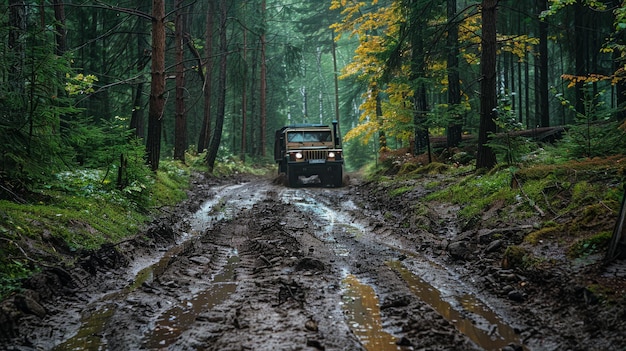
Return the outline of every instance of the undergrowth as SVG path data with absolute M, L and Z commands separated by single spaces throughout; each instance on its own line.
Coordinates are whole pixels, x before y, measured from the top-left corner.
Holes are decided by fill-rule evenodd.
M 0 299 L 19 289 L 23 280 L 39 270 L 42 265 L 51 263 L 71 266 L 76 255 L 86 250 L 94 250 L 106 243 L 117 243 L 137 234 L 156 209 L 168 205 L 173 205 L 185 199 L 192 172 L 207 170 L 204 161 L 205 154 L 190 153 L 186 154 L 186 162 L 164 160 L 156 173 L 150 171 L 143 163 L 131 162 L 125 170 L 125 182 L 121 184 L 115 180 L 119 169 L 109 167 L 101 169 L 82 168 L 71 171 L 60 172 L 52 176 L 46 184 L 21 195 L 18 201 L 0 200 Z M 268 168 L 239 161 L 234 157 L 223 156 L 216 165 L 214 176 L 226 176 L 238 173 L 264 173 Z

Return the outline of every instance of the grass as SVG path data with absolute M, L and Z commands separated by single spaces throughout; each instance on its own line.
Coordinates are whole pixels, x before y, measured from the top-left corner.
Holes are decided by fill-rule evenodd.
M 142 182 L 136 182 L 123 189 L 118 189 L 113 185 L 103 180 L 102 173 L 96 170 L 79 170 L 65 173 L 48 184 L 30 193 L 25 203 L 17 203 L 0 199 L 0 299 L 20 288 L 22 280 L 37 272 L 44 261 L 71 266 L 75 255 L 86 250 L 95 250 L 105 243 L 115 243 L 137 234 L 141 227 L 149 218 L 154 209 L 164 205 L 173 205 L 185 199 L 190 177 L 190 172 L 187 166 L 171 161 L 163 161 L 160 169 L 156 174 L 149 172 L 144 174 Z
M 20 288 L 22 281 L 38 271 L 43 264 L 60 264 L 71 267 L 76 256 L 82 252 L 97 249 L 105 243 L 117 243 L 135 235 L 157 210 L 163 206 L 175 205 L 186 199 L 192 172 L 206 171 L 205 154 L 187 152 L 185 163 L 172 160 L 161 160 L 157 173 L 151 172 L 144 164 L 135 164 L 128 172 L 128 184 L 119 190 L 114 178 L 116 170 L 82 169 L 60 173 L 52 177 L 49 183 L 33 190 L 25 196 L 25 204 L 0 199 L 0 300 Z M 243 162 L 235 157 L 225 156 L 219 158 L 215 166 L 213 176 L 223 177 L 241 173 L 266 174 L 270 168 L 249 162 Z

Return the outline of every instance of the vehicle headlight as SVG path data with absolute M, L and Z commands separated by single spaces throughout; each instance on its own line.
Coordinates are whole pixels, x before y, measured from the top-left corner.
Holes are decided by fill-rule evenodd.
M 329 158 L 335 158 L 335 153 L 333 152 L 329 152 L 328 155 Z
M 303 158 L 303 154 L 301 152 L 297 152 L 295 155 L 296 159 L 301 159 Z

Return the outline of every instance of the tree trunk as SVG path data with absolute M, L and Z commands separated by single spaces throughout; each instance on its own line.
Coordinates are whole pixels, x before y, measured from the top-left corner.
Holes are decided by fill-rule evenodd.
M 133 107 L 131 116 L 130 129 L 134 131 L 134 135 L 138 138 L 145 138 L 144 121 L 144 111 L 142 98 L 145 84 L 141 78 L 134 89 Z M 137 20 L 135 27 L 137 71 L 139 74 L 144 70 L 145 66 L 150 59 L 150 55 L 148 53 L 144 44 L 144 38 L 142 34 L 145 23 L 142 18 Z M 148 5 L 144 4 L 139 7 L 139 11 L 145 12 L 148 9 L 144 9 Z
M 148 163 L 153 171 L 158 170 L 160 157 L 161 136 L 165 98 L 164 100 L 165 86 L 165 27 L 164 23 L 165 17 L 165 7 L 164 0 L 153 0 L 152 19 L 152 49 L 151 72 L 151 86 L 148 127 L 147 146 L 147 151 Z
M 462 117 L 458 111 L 461 100 L 459 64 L 458 24 L 456 17 L 456 12 L 457 0 L 447 0 L 448 33 L 447 40 L 447 48 L 448 52 L 447 59 L 448 91 L 448 104 L 452 114 L 447 133 L 447 143 L 448 147 L 455 147 L 459 145 L 462 139 Z
M 241 106 L 241 114 L 242 118 L 241 131 L 241 142 L 240 159 L 245 162 L 246 149 L 247 137 L 246 139 L 247 131 L 247 68 L 244 73 L 242 85 Z M 243 51 L 242 55 L 244 64 L 247 64 L 247 29 L 243 27 Z
M 261 48 L 260 71 L 260 136 L 259 145 L 261 156 L 265 157 L 266 153 L 265 146 L 266 140 L 266 129 L 267 107 L 267 74 L 266 51 L 266 34 L 264 28 L 261 37 Z M 262 11 L 263 25 L 266 26 L 266 1 L 262 0 L 261 11 Z
M 206 60 L 203 68 L 205 72 L 204 74 L 203 89 L 204 104 L 203 113 L 203 121 L 201 127 L 199 138 L 197 151 L 200 153 L 207 149 L 211 136 L 211 106 L 212 92 L 213 48 L 214 7 L 214 0 L 209 0 L 207 6 L 205 40 L 205 54 Z
M 425 60 L 424 33 L 423 28 L 424 24 L 421 17 L 422 12 L 418 7 L 419 4 L 415 0 L 410 3 L 409 25 L 411 52 L 411 74 L 410 79 L 414 94 L 413 102 L 414 102 L 413 111 L 414 133 L 415 142 L 413 151 L 415 156 L 429 150 L 429 138 L 426 118 L 428 109 L 427 100 L 427 93 L 425 83 L 426 64 Z
M 539 70 L 539 77 L 537 85 L 539 102 L 538 104 L 539 108 L 538 114 L 539 116 L 539 123 L 540 127 L 546 127 L 550 126 L 549 103 L 548 99 L 549 95 L 548 86 L 548 37 L 548 23 L 545 21 L 539 21 Z M 538 10 L 539 13 L 547 9 L 548 4 L 546 0 L 537 0 Z
M 26 30 L 26 9 L 24 0 L 9 0 L 9 23 L 8 48 L 13 56 L 8 74 L 9 83 L 13 92 L 22 97 L 25 91 L 24 74 L 25 49 L 23 37 Z
M 333 77 L 334 81 L 334 85 L 335 111 L 335 120 L 337 121 L 338 135 L 341 136 L 340 127 L 340 123 L 339 100 L 339 95 L 338 70 L 336 53 L 337 47 L 334 35 L 334 31 L 331 31 L 333 67 L 334 71 Z
M 181 7 L 184 0 L 176 0 L 175 36 L 176 78 L 175 107 L 175 127 L 174 150 L 174 159 L 179 160 L 184 162 L 187 140 L 185 103 L 185 70 L 183 58 L 184 37 L 185 25 L 185 20 L 184 11 Z
M 63 1 L 61 0 L 53 0 L 54 11 L 55 17 L 55 30 L 56 52 L 57 56 L 63 56 L 67 49 L 66 33 L 65 24 L 66 19 Z
M 496 157 L 494 152 L 487 144 L 489 140 L 489 134 L 496 132 L 495 116 L 496 101 L 496 16 L 498 0 L 483 0 L 481 5 L 482 17 L 482 37 L 481 48 L 482 52 L 480 68 L 481 72 L 481 78 L 480 90 L 481 94 L 480 103 L 480 121 L 477 159 L 476 168 L 492 168 L 496 163 Z
M 575 76 L 584 76 L 587 72 L 585 62 L 586 52 L 585 39 L 588 34 L 584 26 L 584 18 L 586 11 L 586 6 L 576 1 L 574 5 L 574 33 L 575 37 L 574 41 L 575 43 L 574 47 L 575 53 Z M 576 112 L 585 115 L 584 100 L 584 82 L 577 82 L 575 86 L 575 103 L 574 103 Z
M 626 119 L 626 82 L 623 78 L 616 83 L 616 116 L 617 120 L 622 121 Z M 613 54 L 614 63 L 614 73 L 624 67 L 625 62 L 621 50 L 615 50 Z M 623 30 L 619 30 L 615 35 L 615 40 L 618 45 L 626 45 L 626 32 Z M 613 8 L 620 8 L 621 4 L 623 0 L 613 0 Z
M 221 10 L 219 35 L 220 39 L 220 63 L 218 85 L 218 101 L 217 105 L 215 129 L 209 145 L 207 157 L 207 164 L 209 173 L 212 173 L 214 168 L 215 162 L 221 141 L 222 132 L 225 115 L 226 83 L 227 63 L 227 58 L 228 52 L 226 31 L 227 31 L 226 23 L 227 21 L 226 0 L 221 0 L 220 3 L 220 12 Z

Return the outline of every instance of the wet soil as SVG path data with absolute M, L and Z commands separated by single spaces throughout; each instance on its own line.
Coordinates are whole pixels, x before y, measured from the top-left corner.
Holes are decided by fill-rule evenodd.
M 493 229 L 476 227 L 470 230 L 456 218 L 457 206 L 429 204 L 426 212 L 411 210 L 428 191 L 418 183 L 412 184 L 417 190 L 399 201 L 390 199 L 387 190 L 375 184 L 362 183 L 355 177 L 341 189 L 310 186 L 289 189 L 275 179 L 254 177 L 217 182 L 199 176 L 188 201 L 174 209 L 164 210 L 164 215 L 134 239 L 85 255 L 74 268 L 50 268 L 29 283 L 23 293 L 0 304 L 0 349 L 5 350 L 451 350 L 624 350 L 626 306 L 616 298 L 610 304 L 594 301 L 594 294 L 580 281 L 592 277 L 620 280 L 623 269 L 618 265 L 599 273 L 587 268 L 522 272 L 502 266 L 502 254 L 507 245 L 519 243 L 533 223 L 510 223 L 499 228 L 497 239 Z

